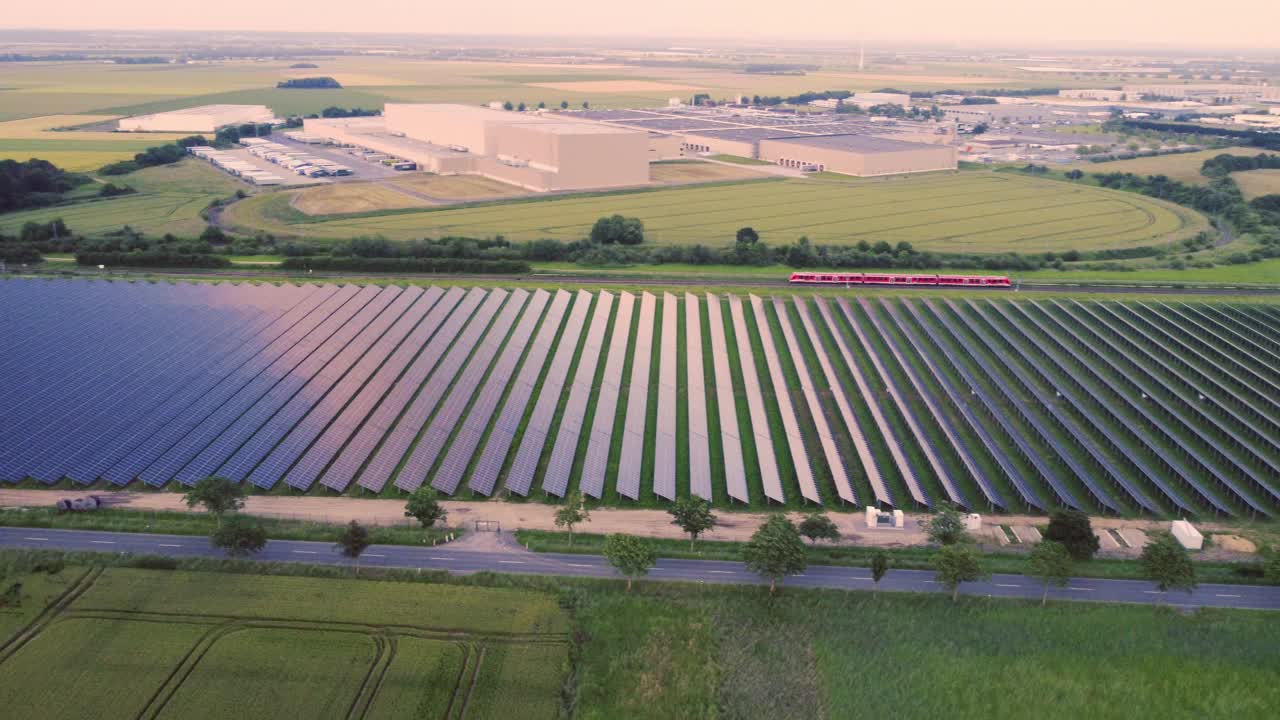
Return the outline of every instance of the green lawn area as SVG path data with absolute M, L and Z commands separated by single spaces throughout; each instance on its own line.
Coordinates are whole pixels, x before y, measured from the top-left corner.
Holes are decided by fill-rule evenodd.
M 1142 176 L 1162 174 L 1167 176 L 1171 179 L 1190 184 L 1204 184 L 1208 179 L 1199 173 L 1204 161 L 1222 154 L 1245 155 L 1255 155 L 1258 151 L 1254 148 L 1220 148 L 1188 153 L 1172 154 L 1096 163 L 1085 160 L 1058 169 L 1062 170 L 1079 169 L 1087 174 L 1116 172 L 1131 173 Z
M 832 180 L 800 179 L 594 194 L 430 209 L 413 209 L 352 215 L 306 216 L 289 207 L 289 192 L 266 194 L 232 205 L 223 218 L 245 232 L 263 230 L 277 234 L 330 238 L 375 234 L 394 239 L 456 235 L 479 237 L 501 234 L 513 240 L 555 238 L 568 241 L 584 237 L 597 217 L 617 213 L 640 218 L 645 224 L 647 241 L 659 245 L 730 245 L 738 228 L 750 224 L 768 242 L 786 245 L 803 234 L 819 244 L 850 244 L 861 240 L 910 241 L 917 249 L 945 252 L 1032 252 L 1103 249 L 1165 243 L 1207 227 L 1201 215 L 1141 195 L 1007 174 L 965 173 L 875 180 Z
M 149 168 L 127 175 L 106 178 L 111 182 L 136 188 L 136 194 L 104 199 L 90 199 L 68 204 L 0 215 L 0 233 L 16 233 L 25 222 L 44 223 L 60 217 L 76 234 L 93 235 L 118 230 L 126 224 L 149 235 L 172 233 L 181 237 L 195 237 L 208 225 L 200 216 L 200 212 L 215 200 L 229 197 L 246 186 L 202 161 L 184 160 L 176 164 Z
M 335 569 L 180 561 L 206 571 L 131 569 L 115 556 L 78 554 L 56 575 L 17 569 L 22 553 L 0 553 L 0 567 L 30 590 L 45 581 L 83 594 L 35 624 L 28 643 L 14 645 L 11 628 L 0 635 L 0 700 L 7 716 L 53 718 L 215 717 L 398 718 L 746 718 L 885 717 L 1022 718 L 1031 707 L 1039 717 L 1060 718 L 1266 717 L 1280 703 L 1278 625 L 1269 612 L 1220 610 L 1186 613 L 1159 607 L 1057 601 L 1042 609 L 1037 602 L 964 596 L 954 604 L 947 595 L 783 589 L 773 598 L 761 587 L 713 586 L 642 581 L 629 593 L 620 582 L 511 576 L 339 579 Z M 31 591 L 22 597 L 22 611 L 32 618 L 53 599 Z M 85 572 L 98 557 L 112 566 Z

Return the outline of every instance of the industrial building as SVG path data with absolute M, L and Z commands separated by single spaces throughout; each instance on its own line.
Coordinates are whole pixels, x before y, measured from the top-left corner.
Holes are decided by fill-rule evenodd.
M 1035 123 L 1050 122 L 1058 119 L 1052 108 L 1036 103 L 998 104 L 991 104 L 944 106 L 940 108 L 948 119 L 971 124 L 985 123 L 990 124 L 1025 123 Z
M 278 122 L 271 109 L 263 105 L 245 105 L 217 104 L 125 118 L 118 121 L 118 130 L 125 132 L 173 132 L 212 133 L 223 127 L 234 125 L 272 123 Z
M 866 177 L 957 169 L 957 149 L 949 145 L 916 143 L 864 135 L 828 135 L 807 137 L 763 139 L 759 144 L 759 159 L 787 167 L 808 171 L 832 172 L 861 177 Z
M 649 183 L 649 133 L 575 119 L 569 115 L 508 112 L 456 104 L 387 104 L 382 117 L 305 120 L 304 133 L 338 143 L 371 149 L 417 163 L 421 169 L 440 174 L 477 174 L 538 192 L 633 186 Z
M 1061 98 L 1084 100 L 1092 100 L 1110 102 L 1124 102 L 1128 97 L 1124 90 L 1116 89 L 1061 89 L 1058 94 Z
M 1267 88 L 1259 85 L 1211 83 L 1187 83 L 1185 84 L 1156 84 L 1124 85 L 1123 90 L 1131 99 L 1140 100 L 1147 98 L 1163 99 L 1170 98 L 1181 100 L 1191 100 L 1211 104 L 1219 104 L 1256 101 Z

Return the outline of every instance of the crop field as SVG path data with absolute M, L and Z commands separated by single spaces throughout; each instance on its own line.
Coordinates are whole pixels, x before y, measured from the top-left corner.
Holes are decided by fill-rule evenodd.
M 776 297 L 344 285 L 203 285 L 14 280 L 0 285 L 0 301 L 27 310 L 4 327 L 15 344 L 10 364 L 33 369 L 0 397 L 0 479 L 181 487 L 213 474 L 269 490 L 395 493 L 424 485 L 458 497 L 562 497 L 574 489 L 605 503 L 655 506 L 692 493 L 722 506 L 933 507 L 942 501 L 973 509 L 1036 512 L 1063 506 L 1120 515 L 1272 516 L 1280 506 L 1280 318 L 1269 304 L 993 299 L 942 296 Z M 95 308 L 96 314 L 59 313 L 62 305 Z M 82 355 L 95 358 L 92 367 L 68 374 Z
M 90 235 L 116 231 L 126 224 L 149 235 L 172 233 L 181 237 L 196 237 L 207 225 L 199 213 L 214 200 L 224 199 L 247 186 L 201 162 L 186 159 L 178 164 L 147 168 L 128 175 L 110 177 L 111 183 L 133 186 L 138 193 L 106 199 L 89 199 L 67 204 L 0 215 L 0 233 L 15 233 L 27 222 L 45 223 L 60 217 L 76 233 Z
M 385 183 L 365 182 L 346 182 L 329 184 L 306 189 L 292 196 L 292 207 L 298 211 L 310 215 L 334 213 L 360 213 L 396 209 L 431 206 L 430 201 L 387 187 Z
M 115 568 L 70 568 L 29 585 L 32 605 L 53 607 L 21 629 L 0 625 L 0 703 L 12 717 L 75 718 L 91 715 L 102 718 L 277 718 L 287 715 L 310 718 L 507 718 L 514 702 L 521 718 L 558 717 L 560 693 L 568 667 L 568 619 L 550 596 L 530 591 L 345 580 L 156 571 Z
M 1100 249 L 1162 244 L 1208 227 L 1204 219 L 1194 212 L 1135 194 L 1003 174 L 977 173 L 865 181 L 782 180 L 536 200 L 330 219 L 287 215 L 286 196 L 272 193 L 233 206 L 224 217 L 242 230 L 264 230 L 278 234 L 336 238 L 373 234 L 395 239 L 450 235 L 481 237 L 501 234 L 512 239 L 556 238 L 568 241 L 585 237 L 596 218 L 617 213 L 642 219 L 648 243 L 728 245 L 739 227 L 753 226 L 766 241 L 788 243 L 803 235 L 820 244 L 909 241 L 919 250 L 959 252 L 1033 252 Z
M 1247 200 L 1270 194 L 1280 194 L 1280 170 L 1272 169 L 1262 169 L 1244 172 L 1233 173 L 1231 177 L 1236 181 Z

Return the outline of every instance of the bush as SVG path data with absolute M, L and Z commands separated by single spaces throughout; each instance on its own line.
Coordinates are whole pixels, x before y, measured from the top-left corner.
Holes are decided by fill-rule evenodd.
M 142 555 L 134 558 L 129 563 L 130 566 L 141 569 L 156 570 L 177 570 L 179 564 L 177 558 L 155 555 Z
M 105 265 L 110 266 L 147 267 L 212 268 L 225 268 L 231 266 L 231 261 L 224 257 L 210 254 L 189 254 L 161 251 L 140 251 L 136 252 L 78 252 L 75 257 L 77 264 L 87 266 Z
M 644 241 L 644 230 L 642 221 L 637 218 L 627 218 L 619 214 L 598 219 L 590 231 L 590 239 L 593 243 L 605 245 L 613 244 L 632 245 L 638 245 Z
M 353 271 L 388 273 L 448 273 L 471 274 L 527 274 L 532 270 L 527 262 L 519 260 L 495 260 L 452 258 L 379 258 L 310 256 L 306 257 L 287 257 L 280 266 L 287 270 Z

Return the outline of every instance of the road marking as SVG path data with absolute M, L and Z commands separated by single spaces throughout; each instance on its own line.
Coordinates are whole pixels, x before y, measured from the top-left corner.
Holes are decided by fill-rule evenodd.
M 367 557 L 384 558 L 385 556 L 386 555 L 380 554 L 375 554 L 365 553 L 364 556 Z
M 32 541 L 48 541 L 48 538 L 40 537 L 26 537 L 23 539 L 27 540 Z
M 315 551 L 294 550 L 290 552 L 297 554 L 303 554 L 314 555 L 318 553 Z
M 1078 587 L 1071 586 L 1067 588 L 1070 590 L 1077 591 L 1093 591 L 1096 589 L 1092 588 Z
M 1162 594 L 1162 591 L 1149 590 L 1147 591 L 1142 591 L 1146 594 Z
M 1236 594 L 1217 594 L 1216 597 L 1223 598 L 1239 598 L 1243 596 Z
M 498 562 L 501 564 L 518 564 L 522 565 L 526 563 L 524 561 L 508 560 L 499 560 Z
M 178 548 L 182 547 L 181 545 L 175 544 L 159 544 L 159 547 L 174 548 Z
M 451 561 L 454 559 L 445 557 L 437 556 L 428 556 L 428 560 L 441 561 Z
M 94 541 L 89 541 L 93 544 L 116 544 L 115 541 L 110 541 L 92 540 Z
M 939 582 L 935 580 L 925 580 L 924 582 L 927 584 L 939 584 Z
M 996 585 L 997 587 L 1012 588 L 1019 588 L 1022 586 L 1018 584 L 1001 584 L 997 583 Z
M 846 579 L 851 580 L 871 581 L 873 578 L 865 576 L 847 576 Z
M 713 570 L 709 570 L 708 572 L 714 574 L 736 574 L 736 571 Z
M 587 564 L 567 563 L 568 567 L 583 568 L 592 568 L 595 566 Z

